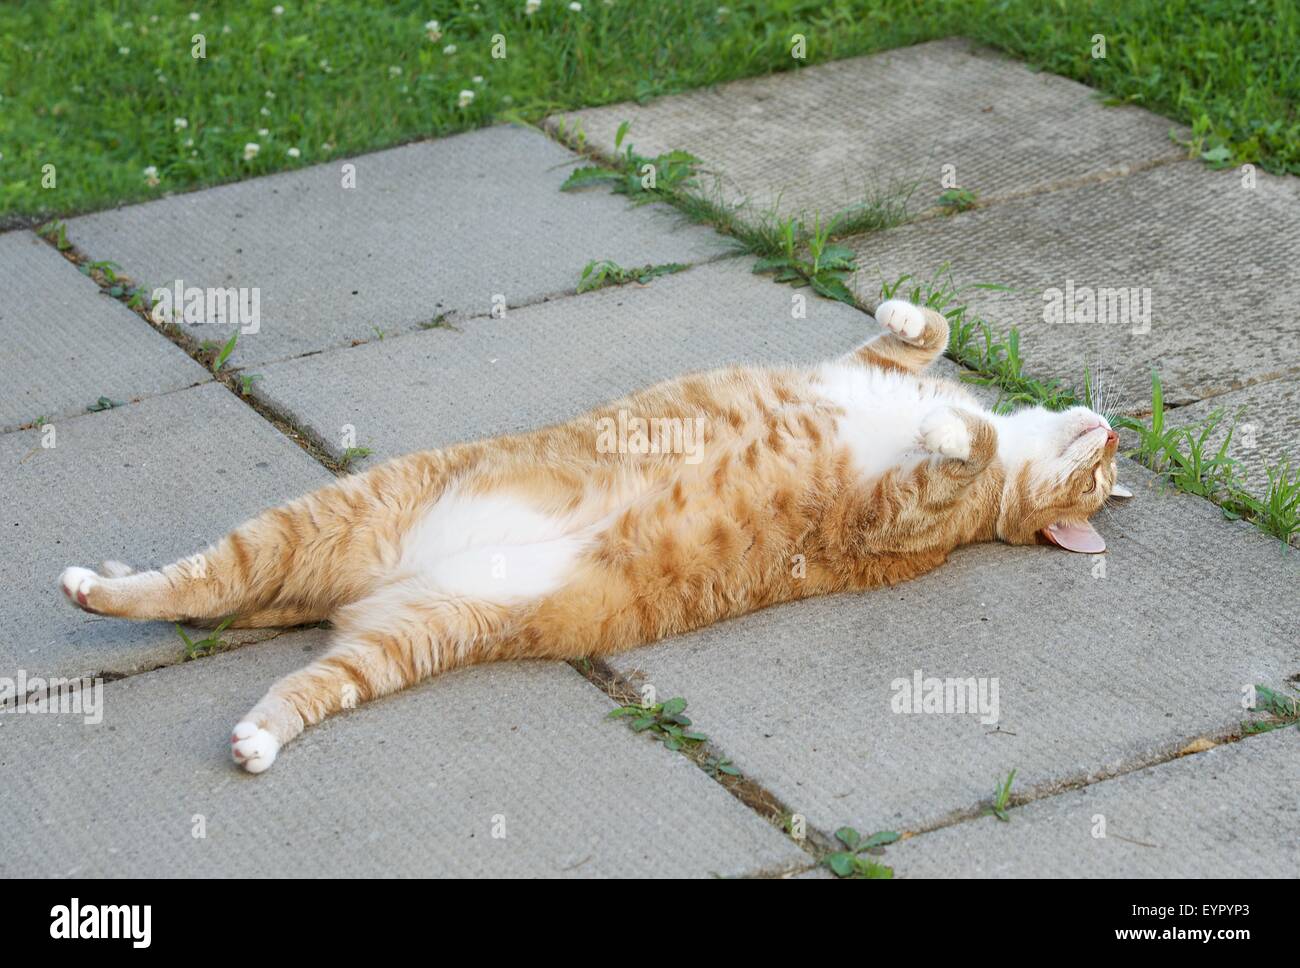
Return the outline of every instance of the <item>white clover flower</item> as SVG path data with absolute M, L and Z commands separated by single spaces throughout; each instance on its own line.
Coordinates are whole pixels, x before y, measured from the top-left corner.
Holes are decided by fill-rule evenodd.
M 184 143 L 183 147 L 193 147 L 194 143 L 193 138 L 188 138 Z
M 484 81 L 483 75 L 474 75 L 471 79 L 474 84 L 481 85 Z
M 124 46 L 119 48 L 119 55 L 126 56 L 130 54 L 130 48 Z
M 257 132 L 260 137 L 268 137 L 270 133 L 268 128 L 259 128 Z
M 143 169 L 143 173 L 146 178 L 156 178 L 158 173 L 157 167 L 153 165 L 150 165 Z
M 300 150 L 296 147 L 291 147 L 287 149 L 287 155 L 291 158 L 298 158 L 301 154 Z
M 394 65 L 389 67 L 388 71 L 391 76 L 395 77 L 400 76 L 402 72 L 402 67 Z
M 424 24 L 424 28 L 427 34 L 428 38 L 431 42 L 436 42 L 442 37 L 442 33 L 439 21 L 435 20 L 430 20 Z
M 273 91 L 267 90 L 264 94 L 265 99 L 274 99 L 276 95 Z
M 260 114 L 267 117 L 271 116 L 271 112 L 269 108 L 264 105 L 260 110 Z
M 524 11 L 525 15 L 531 16 L 537 12 L 541 5 L 541 0 L 528 0 L 525 4 Z
M 458 107 L 463 109 L 468 107 L 473 101 L 475 97 L 475 92 L 471 90 L 462 90 L 459 92 Z
M 256 157 L 260 150 L 260 145 L 257 143 L 246 143 L 243 150 L 243 156 L 244 160 L 251 160 Z
M 444 55 L 450 56 L 456 53 L 457 49 L 455 44 L 449 44 L 443 48 Z
M 277 16 L 281 16 L 285 12 L 285 8 L 281 5 L 277 5 L 272 8 L 273 15 Z
M 189 15 L 189 19 L 193 22 L 198 22 L 200 19 L 200 14 L 197 12 L 191 12 Z
M 177 130 L 188 128 L 189 123 L 187 119 L 183 117 L 176 117 L 173 121 L 174 128 Z
M 568 6 L 571 11 L 576 12 L 581 12 L 583 6 L 576 0 L 572 1 Z

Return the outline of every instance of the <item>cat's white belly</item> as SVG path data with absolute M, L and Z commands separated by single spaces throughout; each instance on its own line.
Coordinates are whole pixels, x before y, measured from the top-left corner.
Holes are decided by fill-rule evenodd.
M 921 446 L 920 425 L 930 410 L 940 406 L 972 407 L 968 399 L 954 395 L 950 398 L 914 377 L 848 363 L 830 362 L 817 368 L 814 387 L 824 400 L 846 410 L 836 423 L 837 442 L 849 451 L 860 474 L 866 478 L 877 477 L 892 468 L 907 469 L 928 458 L 929 454 Z
M 579 554 L 589 545 L 594 530 L 571 517 L 543 514 L 510 495 L 466 495 L 454 489 L 444 494 L 420 523 L 403 540 L 400 568 L 428 576 L 445 594 L 504 604 L 540 597 L 561 587 Z

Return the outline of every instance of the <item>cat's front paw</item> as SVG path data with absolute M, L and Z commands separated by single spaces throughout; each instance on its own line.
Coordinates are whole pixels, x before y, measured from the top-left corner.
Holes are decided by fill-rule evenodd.
M 905 300 L 890 299 L 879 304 L 875 311 L 875 318 L 883 327 L 905 342 L 912 344 L 919 343 L 925 331 L 926 319 L 923 309 Z
M 235 726 L 231 738 L 231 748 L 232 758 L 246 770 L 254 774 L 262 772 L 269 768 L 275 760 L 280 744 L 273 734 L 250 721 L 245 720 Z
M 102 578 L 95 571 L 80 567 L 69 567 L 62 573 L 59 583 L 64 596 L 77 608 L 92 613 L 96 612 L 93 601 Z
M 970 457 L 971 442 L 969 430 L 964 420 L 950 408 L 942 408 L 930 412 L 923 420 L 920 427 L 920 434 L 923 447 L 930 452 L 947 458 L 965 461 Z

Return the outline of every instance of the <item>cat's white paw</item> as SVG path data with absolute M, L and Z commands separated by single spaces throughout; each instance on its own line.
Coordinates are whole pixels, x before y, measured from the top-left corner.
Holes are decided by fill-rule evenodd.
M 950 459 L 967 460 L 970 455 L 971 440 L 967 425 L 958 414 L 947 408 L 931 411 L 923 420 L 920 427 L 922 443 L 926 450 Z
M 89 604 L 89 597 L 96 585 L 101 579 L 94 571 L 80 567 L 70 567 L 65 569 L 60 578 L 60 586 L 64 594 L 73 605 L 85 611 L 94 611 Z
M 254 774 L 262 772 L 269 768 L 275 760 L 280 744 L 270 732 L 249 721 L 243 721 L 236 725 L 232 733 L 231 746 L 232 758 L 246 770 Z
M 130 566 L 122 562 L 114 560 L 106 560 L 99 565 L 97 571 L 100 576 L 108 578 L 117 578 L 126 577 L 135 573 L 135 570 Z
M 875 317 L 882 326 L 906 342 L 913 343 L 919 341 L 925 330 L 925 316 L 922 308 L 904 300 L 891 299 L 880 303 L 875 312 Z

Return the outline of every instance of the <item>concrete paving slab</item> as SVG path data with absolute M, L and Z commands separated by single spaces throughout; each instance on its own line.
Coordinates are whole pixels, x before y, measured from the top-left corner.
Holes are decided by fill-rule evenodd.
M 1257 174 L 1254 188 L 1245 188 L 1239 171 L 1214 172 L 1196 162 L 1165 166 L 1123 178 L 910 225 L 852 241 L 861 269 L 856 280 L 862 293 L 878 293 L 880 283 L 907 274 L 929 280 L 947 267 L 956 284 L 986 283 L 1011 287 L 1014 291 L 969 290 L 964 297 L 971 309 L 1002 329 L 1019 327 L 1026 372 L 1081 383 L 1085 365 L 1103 368 L 1114 402 L 1131 411 L 1149 407 L 1151 367 L 1159 369 L 1167 403 L 1182 404 L 1300 371 L 1300 317 L 1293 311 L 1300 294 L 1294 267 L 1300 259 L 1300 180 Z M 1127 308 L 1106 298 L 1105 290 L 1138 292 Z M 1064 315 L 1068 294 L 1073 294 L 1076 312 Z M 1088 313 L 1089 297 L 1104 311 Z M 1282 423 L 1280 416 L 1260 414 L 1261 419 Z M 1146 317 L 1134 307 L 1150 308 Z
M 751 202 L 754 216 L 774 207 L 783 215 L 818 212 L 829 214 L 904 185 L 915 184 L 914 209 L 934 207 L 940 194 L 954 186 L 977 191 L 983 200 L 1015 196 L 1130 171 L 1184 156 L 1168 135 L 1174 123 L 1135 107 L 1103 107 L 1092 88 L 1058 76 L 1035 72 L 1024 65 L 962 39 L 948 39 L 662 98 L 643 105 L 625 103 L 557 116 L 548 123 L 557 131 L 562 121 L 570 133 L 579 124 L 591 148 L 612 154 L 617 129 L 625 119 L 632 123 L 627 139 L 644 156 L 682 148 L 700 157 L 708 170 L 719 174 L 721 195 L 731 203 Z M 944 183 L 945 165 L 953 166 L 953 179 Z
M 124 623 L 71 609 L 56 586 L 61 571 L 69 565 L 93 566 L 106 559 L 118 559 L 138 567 L 159 565 L 197 551 L 261 509 L 285 501 L 333 479 L 327 471 L 221 385 L 212 383 L 111 410 L 53 422 L 53 439 L 47 430 L 0 434 L 0 456 L 5 496 L 0 526 L 6 542 L 0 565 L 0 675 L 65 676 L 133 673 L 182 659 L 183 647 L 170 623 Z
M 1007 824 L 986 816 L 902 841 L 890 849 L 897 877 L 978 877 L 1163 878 L 1240 877 L 1293 879 L 1300 868 L 1300 776 L 1295 768 L 1300 752 L 1300 732 L 1295 727 L 1254 737 L 1011 809 Z
M 92 726 L 71 715 L 0 714 L 0 767 L 24 780 L 0 789 L 0 874 L 32 876 L 259 877 L 268 876 L 522 876 L 571 877 L 712 876 L 795 869 L 809 857 L 688 761 L 605 716 L 613 706 L 606 697 L 564 664 L 503 663 L 456 672 L 329 720 L 288 747 L 271 770 L 254 778 L 229 761 L 229 729 L 276 678 L 307 662 L 324 647 L 324 632 L 288 633 L 271 642 L 104 685 L 103 722 Z
M 1259 383 L 1168 412 L 1166 419 L 1172 426 L 1199 425 L 1216 410 L 1223 410 L 1224 420 L 1209 438 L 1209 446 L 1217 451 L 1234 419 L 1237 425 L 1227 454 L 1239 462 L 1239 470 L 1246 474 L 1250 490 L 1263 494 L 1268 484 L 1267 469 L 1288 458 L 1294 467 L 1300 466 L 1300 374 Z
M 0 433 L 17 429 L 42 417 L 51 420 L 82 414 L 102 396 L 123 402 L 203 383 L 211 377 L 206 371 L 122 304 L 102 295 L 97 285 L 33 233 L 19 231 L 0 234 L 0 276 L 6 280 L 6 293 L 0 313 Z
M 843 354 L 880 331 L 873 319 L 853 308 L 754 276 L 750 259 L 730 259 L 658 279 L 646 287 L 629 286 L 607 289 L 510 312 L 505 319 L 472 320 L 457 331 L 436 330 L 269 366 L 253 391 L 262 399 L 320 437 L 336 454 L 352 444 L 371 448 L 379 458 L 486 436 L 523 431 L 570 417 L 629 392 L 681 373 L 740 362 L 813 362 Z M 792 319 L 793 297 L 806 299 L 807 318 Z M 938 363 L 939 372 L 957 373 L 954 363 Z
M 1016 790 L 1044 792 L 1156 761 L 1203 734 L 1221 734 L 1240 725 L 1242 687 L 1254 683 L 1279 684 L 1300 670 L 1293 637 L 1300 611 L 1300 558 L 1244 525 L 1224 521 L 1217 507 L 1199 498 L 1155 489 L 1151 476 L 1127 461 L 1122 476 L 1138 494 L 1130 504 L 1102 516 L 1098 526 L 1110 545 L 1104 559 L 1048 548 L 987 545 L 963 549 L 938 571 L 895 588 L 788 604 L 612 658 L 612 667 L 635 682 L 653 684 L 658 695 L 682 695 L 689 701 L 692 719 L 741 769 L 824 832 L 848 824 L 860 830 L 919 830 L 951 819 L 988 801 L 997 780 L 1018 768 Z M 972 713 L 913 713 L 904 693 L 919 673 L 923 679 L 975 678 L 991 710 L 996 680 L 997 719 Z
M 625 266 L 704 260 L 724 252 L 724 241 L 711 231 L 682 223 L 672 210 L 659 206 L 633 208 L 611 193 L 561 193 L 559 189 L 577 157 L 535 130 L 500 126 L 69 220 L 68 238 L 84 252 L 121 263 L 124 272 L 155 287 L 231 287 L 257 291 L 260 313 L 259 331 L 241 336 L 230 365 L 245 366 L 288 358 L 417 328 L 443 314 L 455 317 L 489 314 L 498 295 L 510 308 L 574 291 L 584 266 L 590 259 L 612 259 Z M 195 338 L 226 341 L 234 327 L 205 323 L 185 327 Z M 351 165 L 356 187 L 343 187 Z

